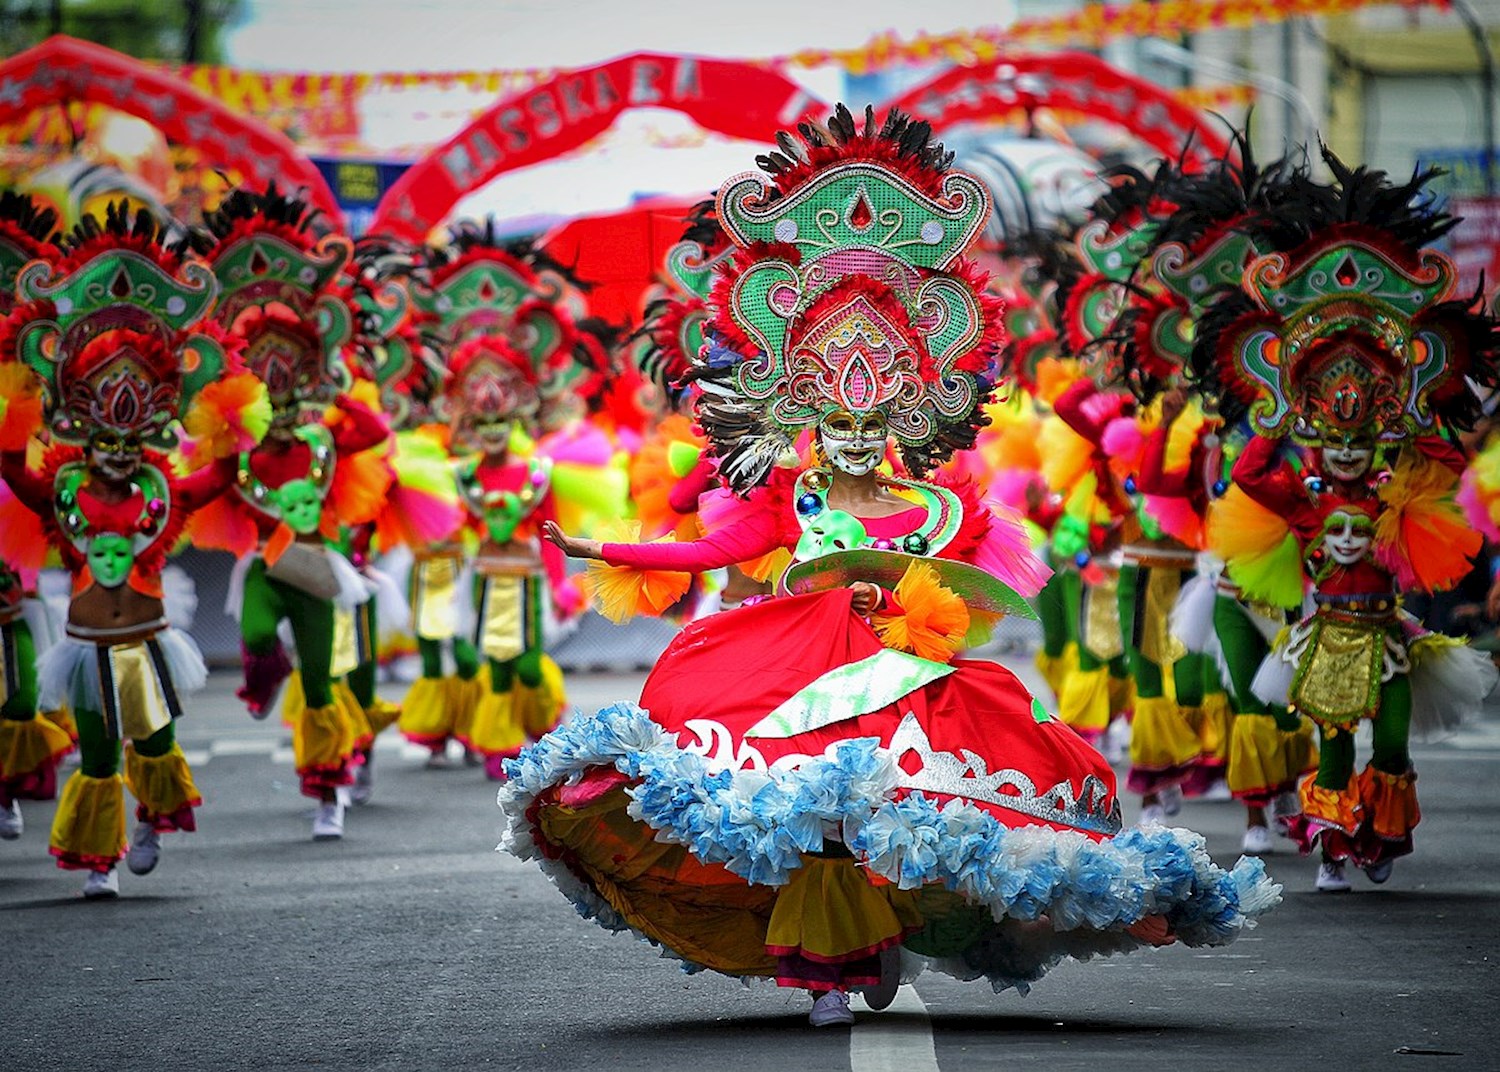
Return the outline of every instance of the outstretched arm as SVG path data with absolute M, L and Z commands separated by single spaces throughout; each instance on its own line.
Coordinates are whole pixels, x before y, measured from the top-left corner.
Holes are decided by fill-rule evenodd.
M 759 557 L 783 546 L 774 521 L 767 513 L 757 513 L 697 540 L 678 543 L 668 542 L 640 544 L 604 543 L 567 536 L 553 521 L 543 522 L 544 536 L 570 556 L 603 560 L 612 565 L 641 569 L 699 572 L 732 565 Z

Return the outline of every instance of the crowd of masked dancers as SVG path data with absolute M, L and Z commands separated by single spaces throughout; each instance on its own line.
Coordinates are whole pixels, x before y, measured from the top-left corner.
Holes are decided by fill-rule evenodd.
M 434 767 L 460 753 L 499 784 L 509 850 L 538 863 L 588 918 L 647 939 L 690 966 L 809 990 L 815 1026 L 851 1023 L 850 994 L 878 1009 L 922 969 L 1024 990 L 1058 962 L 1152 946 L 1228 943 L 1280 900 L 1258 859 L 1282 839 L 1320 858 L 1319 891 L 1388 881 L 1420 818 L 1411 739 L 1451 730 L 1476 710 L 1497 676 L 1488 657 L 1414 617 L 1405 601 L 1465 584 L 1500 534 L 1500 450 L 1485 440 L 1500 361 L 1494 318 L 1434 245 L 1453 224 L 1424 190 L 1321 152 L 1261 162 L 1242 138 L 1225 158 L 1106 170 L 1088 217 L 997 236 L 989 192 L 946 154 L 925 123 L 839 111 L 799 127 L 694 211 L 633 326 L 590 317 L 588 284 L 533 245 L 466 221 L 432 247 L 335 233 L 293 192 L 237 188 L 193 227 L 119 204 L 70 228 L 18 193 L 0 199 L 0 838 L 21 837 L 24 801 L 57 799 L 49 851 L 95 898 L 119 895 L 119 863 L 141 876 L 158 866 L 164 833 L 193 831 L 202 799 L 173 727 L 207 672 L 191 636 L 192 584 L 170 559 L 182 546 L 225 551 L 249 717 L 286 721 L 316 840 L 342 837 L 348 806 L 370 799 L 376 738 L 388 730 L 430 749 Z M 667 615 L 682 625 L 638 698 L 564 719 L 563 675 L 545 651 L 558 626 L 591 605 L 613 619 Z M 1239 801 L 1247 816 L 1240 863 L 1224 871 L 1174 819 L 1185 795 Z M 964 658 L 1005 615 L 1039 618 L 1042 696 L 994 661 Z M 378 695 L 382 666 L 399 654 L 421 668 L 399 706 Z M 1139 801 L 1139 824 L 1124 828 L 1113 762 Z M 45 570 L 67 572 L 66 600 L 39 597 Z

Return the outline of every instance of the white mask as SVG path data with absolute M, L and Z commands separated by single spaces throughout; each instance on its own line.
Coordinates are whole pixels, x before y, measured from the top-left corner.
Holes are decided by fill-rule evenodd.
M 1338 447 L 1328 446 L 1323 447 L 1321 453 L 1323 473 L 1331 479 L 1343 481 L 1352 481 L 1361 479 L 1369 472 L 1375 452 L 1371 448 L 1350 444 L 1346 444 Z
M 818 426 L 817 435 L 819 445 L 832 467 L 851 476 L 865 476 L 877 468 L 884 459 L 888 435 L 886 419 L 882 413 L 874 412 L 858 416 L 841 410 L 824 417 Z
M 1363 560 L 1368 554 L 1372 541 L 1372 537 L 1368 529 L 1360 530 L 1355 528 L 1354 519 L 1346 515 L 1334 515 L 1330 520 L 1330 527 L 1324 530 L 1324 544 L 1332 558 L 1342 566 L 1352 566 Z

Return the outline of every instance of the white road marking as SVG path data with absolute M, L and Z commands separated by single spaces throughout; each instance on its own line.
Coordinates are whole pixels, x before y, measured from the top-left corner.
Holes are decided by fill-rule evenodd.
M 912 985 L 902 985 L 888 1010 L 880 1014 L 860 1009 L 850 1035 L 850 1072 L 939 1072 L 931 1026 L 926 1007 Z

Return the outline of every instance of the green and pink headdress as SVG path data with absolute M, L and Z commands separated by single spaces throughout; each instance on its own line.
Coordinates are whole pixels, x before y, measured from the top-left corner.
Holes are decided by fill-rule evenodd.
M 976 177 L 950 169 L 952 156 L 931 140 L 931 128 L 893 110 L 881 126 L 867 108 L 862 125 L 842 105 L 824 128 L 803 122 L 796 133 L 778 135 L 779 151 L 757 158 L 766 175 L 748 174 L 729 179 L 717 196 L 718 219 L 736 249 L 720 269 L 712 291 L 711 342 L 691 374 L 703 391 L 697 414 L 720 459 L 720 474 L 738 491 L 763 483 L 778 458 L 831 412 L 882 413 L 906 467 L 921 476 L 958 450 L 972 447 L 998 374 L 997 353 L 1005 335 L 998 301 L 984 293 L 984 277 L 965 257 L 986 224 L 992 207 L 987 189 Z
M 296 195 L 281 193 L 273 182 L 263 193 L 244 188 L 233 190 L 205 220 L 213 238 L 203 249 L 222 293 L 214 316 L 225 329 L 244 339 L 245 363 L 264 383 L 275 407 L 297 406 L 318 413 L 338 394 L 349 389 L 354 381 L 344 353 L 353 335 L 355 312 L 343 275 L 351 260 L 352 242 L 339 234 L 315 235 L 316 210 Z
M 111 434 L 166 451 L 177 446 L 184 430 L 198 442 L 198 455 L 222 456 L 258 439 L 268 418 L 262 388 L 243 372 L 234 340 L 226 338 L 208 319 L 219 289 L 207 266 L 162 245 L 162 232 L 151 214 L 112 205 L 103 224 L 89 216 L 65 243 L 65 252 L 54 261 L 36 260 L 21 271 L 16 283 L 19 302 L 0 332 L 0 363 L 16 362 L 32 372 L 53 441 L 83 446 L 97 433 Z
M 1429 245 L 1455 223 L 1420 197 L 1430 175 L 1418 175 L 1406 184 L 1392 184 L 1382 172 L 1348 168 L 1324 150 L 1336 182 L 1324 185 L 1300 175 L 1298 197 L 1277 209 L 1277 228 L 1298 238 L 1254 259 L 1244 273 L 1239 311 L 1213 338 L 1220 373 L 1248 406 L 1251 431 L 1269 437 L 1288 436 L 1311 445 L 1356 439 L 1397 441 L 1469 425 L 1479 410 L 1474 385 L 1493 388 L 1500 377 L 1500 343 L 1478 297 L 1460 298 L 1455 264 Z

